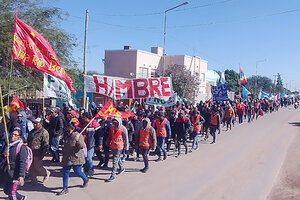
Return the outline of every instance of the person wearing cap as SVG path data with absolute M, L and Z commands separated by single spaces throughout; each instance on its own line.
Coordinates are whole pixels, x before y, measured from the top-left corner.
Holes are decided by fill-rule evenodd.
M 28 146 L 32 149 L 33 157 L 33 161 L 30 167 L 29 171 L 29 175 L 32 182 L 33 183 L 37 183 L 37 176 L 43 176 L 43 182 L 45 182 L 49 179 L 50 175 L 50 171 L 44 168 L 43 163 L 43 159 L 49 147 L 49 134 L 47 130 L 43 128 L 43 126 L 41 118 L 36 118 L 36 120 L 34 120 L 34 129 L 29 133 L 28 138 Z
M 51 145 L 50 150 L 52 154 L 52 162 L 60 162 L 59 153 L 59 145 L 60 139 L 63 133 L 64 125 L 64 121 L 63 116 L 62 114 L 58 114 L 59 110 L 58 112 L 57 108 L 51 108 L 50 111 L 50 117 L 49 124 L 47 125 L 49 133 L 50 139 L 50 143 Z
M 156 141 L 156 134 L 155 130 L 151 125 L 150 119 L 149 118 L 145 118 L 143 121 L 143 126 L 140 128 L 139 133 L 137 140 L 139 141 L 139 146 L 141 153 L 142 154 L 145 167 L 139 171 L 146 173 L 149 169 L 148 155 L 151 147 L 152 151 L 156 149 L 157 142 Z
M 156 161 L 160 161 L 162 160 L 161 155 L 161 151 L 163 151 L 163 159 L 164 161 L 167 157 L 167 153 L 165 147 L 165 142 L 167 137 L 168 139 L 171 135 L 171 131 L 170 124 L 167 118 L 164 117 L 164 114 L 161 110 L 158 114 L 158 119 L 156 119 L 154 127 L 156 132 L 157 140 L 157 146 L 156 151 L 158 158 Z
M 122 124 L 122 119 L 118 117 L 117 117 L 112 120 L 113 124 L 113 125 L 110 130 L 107 141 L 107 145 L 110 147 L 113 157 L 113 165 L 111 174 L 110 178 L 107 179 L 106 182 L 111 182 L 115 180 L 115 178 L 116 174 L 120 175 L 121 174 L 125 171 L 125 169 L 121 160 L 121 154 L 124 148 L 127 152 L 129 146 L 127 129 Z M 118 165 L 119 167 L 118 172 L 117 169 Z
M 27 131 L 28 133 L 34 129 L 34 125 L 33 122 L 35 119 L 32 115 L 32 111 L 30 110 L 26 110 L 27 125 Z
M 23 115 L 19 113 L 17 116 L 17 123 L 19 126 L 21 130 L 22 137 L 23 137 L 26 142 L 28 137 L 28 132 L 26 131 L 27 129 L 27 120 L 25 120 L 23 119 Z
M 20 128 L 16 127 L 10 134 L 9 154 L 10 170 L 13 173 L 8 173 L 11 175 L 1 178 L 1 182 L 4 182 L 4 185 L 3 190 L 10 200 L 13 200 L 18 199 L 22 200 L 26 199 L 26 196 L 22 195 L 17 192 L 18 187 L 24 185 L 24 181 L 26 169 L 27 150 L 25 146 L 26 145 L 21 144 L 21 145 L 19 153 L 17 153 L 17 149 L 19 145 L 19 143 L 23 143 Z M 7 153 L 5 153 L 4 156 L 7 157 Z
M 86 175 L 82 172 L 82 166 L 85 162 L 85 158 L 83 149 L 87 147 L 84 141 L 83 136 L 76 132 L 75 128 L 72 124 L 68 124 L 65 129 L 66 133 L 65 135 L 64 133 L 64 145 L 62 153 L 63 155 L 62 161 L 63 167 L 62 171 L 63 175 L 63 190 L 56 194 L 59 195 L 68 194 L 68 184 L 71 167 L 73 170 L 83 181 L 83 185 L 82 186 L 83 188 L 87 187 L 88 183 L 88 179 Z
M 72 124 L 76 129 L 80 124 L 80 123 L 76 116 L 77 116 L 77 114 L 75 110 L 69 110 L 67 116 L 66 124 Z

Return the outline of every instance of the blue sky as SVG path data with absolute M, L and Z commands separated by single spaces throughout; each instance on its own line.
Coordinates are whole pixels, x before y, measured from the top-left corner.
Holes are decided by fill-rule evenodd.
M 190 0 L 188 5 L 179 8 L 168 13 L 167 22 L 166 54 L 178 54 L 197 55 L 208 61 L 208 68 L 218 70 L 233 69 L 237 71 L 240 63 L 247 77 L 256 74 L 256 60 L 267 60 L 258 64 L 258 74 L 274 79 L 274 74 L 281 73 L 284 84 L 288 83 L 288 88 L 300 90 L 300 13 L 300 0 Z M 130 45 L 134 48 L 149 51 L 151 46 L 163 46 L 163 36 L 164 10 L 185 2 L 178 0 L 153 0 L 149 1 L 137 0 L 112 0 L 108 1 L 98 0 L 88 0 L 84 1 L 74 0 L 45 0 L 44 4 L 59 7 L 71 15 L 61 24 L 66 31 L 76 36 L 79 44 L 74 50 L 74 56 L 82 67 L 85 10 L 89 9 L 88 46 L 87 69 L 103 72 L 103 61 L 105 49 L 122 49 L 124 45 Z

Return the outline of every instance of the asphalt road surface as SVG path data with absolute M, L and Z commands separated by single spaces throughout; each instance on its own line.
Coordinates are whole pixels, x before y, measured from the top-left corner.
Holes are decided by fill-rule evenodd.
M 136 199 L 151 200 L 181 199 L 188 200 L 244 200 L 285 199 L 279 196 L 284 192 L 285 185 L 281 183 L 287 170 L 298 158 L 293 156 L 294 152 L 291 149 L 296 140 L 300 141 L 299 133 L 300 111 L 291 107 L 282 109 L 277 112 L 262 117 L 250 124 L 246 123 L 238 125 L 228 132 L 224 130 L 217 137 L 216 144 L 211 145 L 211 136 L 207 143 L 201 142 L 199 149 L 192 153 L 176 158 L 172 155 L 168 156 L 167 161 L 155 162 L 156 156 L 150 156 L 150 169 L 146 175 L 138 171 L 144 166 L 142 162 L 125 161 L 126 172 L 118 176 L 114 182 L 107 183 L 103 181 L 110 176 L 110 171 L 96 169 L 95 176 L 90 180 L 88 188 L 81 189 L 82 182 L 80 178 L 72 176 L 69 181 L 69 194 L 59 197 L 54 194 L 62 189 L 62 176 L 60 171 L 61 166 L 46 166 L 52 173 L 50 180 L 43 185 L 33 186 L 26 185 L 18 191 L 22 194 L 27 195 L 29 200 L 34 199 L 42 200 L 57 199 L 79 199 L 132 200 Z M 5 197 L 1 189 L 0 199 Z M 298 162 L 298 171 L 300 167 L 300 162 Z M 51 165 L 46 160 L 46 165 Z

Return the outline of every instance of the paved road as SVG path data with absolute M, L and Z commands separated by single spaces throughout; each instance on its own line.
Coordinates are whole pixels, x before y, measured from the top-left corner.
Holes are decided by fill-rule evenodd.
M 143 168 L 143 162 L 126 162 L 125 165 L 127 171 L 121 175 L 113 183 L 105 183 L 104 179 L 108 178 L 110 174 L 109 171 L 100 170 L 96 170 L 96 175 L 90 182 L 88 188 L 83 189 L 79 187 L 82 183 L 79 177 L 71 177 L 69 183 L 71 192 L 67 195 L 59 197 L 55 196 L 55 192 L 61 190 L 62 180 L 59 166 L 53 166 L 49 167 L 53 176 L 45 185 L 45 187 L 41 186 L 34 187 L 24 186 L 22 193 L 26 195 L 31 199 L 47 200 L 52 199 L 99 199 L 114 200 L 119 199 L 126 200 L 141 199 L 145 200 L 162 199 L 220 200 L 224 199 L 229 200 L 262 200 L 266 199 L 275 184 L 289 148 L 298 133 L 299 127 L 295 126 L 289 123 L 299 122 L 300 116 L 300 112 L 291 108 L 284 108 L 278 112 L 265 116 L 250 124 L 237 125 L 233 130 L 228 132 L 224 131 L 219 135 L 217 135 L 217 143 L 213 145 L 202 143 L 198 151 L 176 158 L 170 155 L 167 160 L 159 163 L 154 162 L 150 162 L 150 171 L 146 174 L 139 173 L 139 169 Z M 4 195 L 0 191 L 0 200 Z M 157 157 L 151 157 L 152 161 Z

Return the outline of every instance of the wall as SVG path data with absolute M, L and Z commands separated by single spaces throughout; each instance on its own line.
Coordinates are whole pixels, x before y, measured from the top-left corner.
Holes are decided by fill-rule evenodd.
M 132 78 L 129 73 L 133 73 L 136 74 L 137 56 L 137 50 L 107 50 L 106 49 L 105 54 L 104 74 L 110 76 L 114 76 L 128 78 Z

